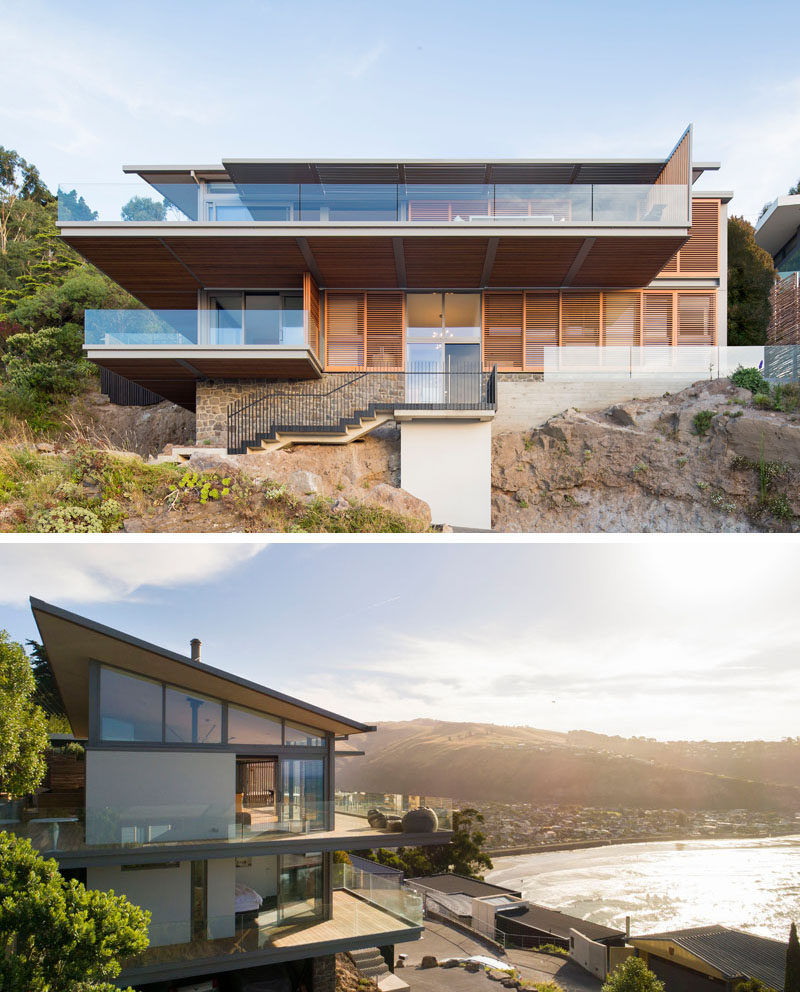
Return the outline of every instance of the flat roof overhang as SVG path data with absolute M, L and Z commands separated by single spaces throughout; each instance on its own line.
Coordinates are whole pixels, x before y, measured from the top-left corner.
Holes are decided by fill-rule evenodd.
M 310 270 L 321 288 L 375 289 L 588 288 L 637 288 L 649 284 L 688 239 L 689 226 L 659 227 L 648 225 L 569 226 L 548 224 L 538 227 L 493 223 L 471 223 L 454 231 L 454 223 L 385 225 L 380 223 L 338 224 L 189 224 L 109 224 L 61 225 L 64 240 L 149 308 L 195 308 L 199 289 L 269 289 L 302 287 L 303 273 Z
M 774 257 L 792 237 L 800 226 L 800 195 L 787 195 L 776 199 L 758 223 L 756 227 L 755 236 L 756 243 L 767 251 Z
M 200 345 L 176 346 L 98 346 L 85 347 L 86 358 L 99 366 L 120 375 L 189 410 L 195 409 L 195 386 L 198 381 L 219 378 L 315 379 L 321 377 L 323 367 L 312 348 L 291 348 L 275 346 L 251 346 L 204 347 Z
M 77 738 L 88 738 L 89 710 L 89 662 L 95 660 L 157 680 L 171 682 L 191 690 L 335 734 L 371 732 L 377 728 L 346 718 L 258 684 L 80 616 L 31 597 L 31 607 L 72 731 Z

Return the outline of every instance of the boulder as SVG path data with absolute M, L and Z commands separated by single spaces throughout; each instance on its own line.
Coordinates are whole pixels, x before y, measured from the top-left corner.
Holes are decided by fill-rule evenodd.
M 298 470 L 291 473 L 287 480 L 287 488 L 296 495 L 302 496 L 321 493 L 323 484 L 320 476 L 307 470 Z
M 633 415 L 631 406 L 617 405 L 610 408 L 608 412 L 608 416 L 611 421 L 620 426 L 627 427 L 633 427 L 637 425 Z
M 437 958 L 433 955 L 423 955 L 420 966 L 423 970 L 424 969 L 438 968 L 438 963 Z
M 446 969 L 455 968 L 459 966 L 460 962 L 458 958 L 449 958 L 442 961 L 439 966 Z
M 191 454 L 188 461 L 188 466 L 194 471 L 199 473 L 214 472 L 221 475 L 225 475 L 238 471 L 236 463 L 229 460 L 226 456 L 210 452 L 195 451 Z
M 343 513 L 350 508 L 350 504 L 348 500 L 341 496 L 339 496 L 334 501 L 331 508 L 331 512 L 334 514 L 339 515 Z
M 482 970 L 483 966 L 479 962 L 475 961 L 470 961 L 466 961 L 464 966 L 466 971 L 472 973 L 476 973 Z
M 438 819 L 435 811 L 427 807 L 418 807 L 420 808 L 411 809 L 406 812 L 402 819 L 402 824 L 403 832 L 410 833 L 428 833 L 436 831 L 438 827 Z
M 762 457 L 768 462 L 781 462 L 795 467 L 800 466 L 800 425 L 793 423 L 787 423 L 784 417 L 754 416 L 745 416 L 729 419 L 727 427 L 728 445 L 736 454 L 759 463 Z
M 47 442 L 40 442 L 35 444 L 35 452 L 45 454 L 50 454 L 55 453 L 55 448 L 54 444 Z
M 429 505 L 424 501 L 402 489 L 391 486 L 385 483 L 381 483 L 366 492 L 362 500 L 365 505 L 379 507 L 400 515 L 416 519 L 426 528 L 431 524 L 431 511 Z
M 487 970 L 487 977 L 491 980 L 497 982 L 502 982 L 510 977 L 507 972 L 492 968 Z

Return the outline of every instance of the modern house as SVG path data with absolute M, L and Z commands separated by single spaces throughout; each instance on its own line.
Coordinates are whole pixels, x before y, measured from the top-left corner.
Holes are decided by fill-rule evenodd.
M 403 486 L 434 503 L 447 487 L 465 492 L 479 487 L 488 509 L 488 458 L 492 419 L 505 384 L 518 383 L 530 390 L 567 356 L 591 353 L 619 372 L 685 346 L 714 346 L 726 343 L 726 206 L 731 193 L 695 191 L 692 184 L 719 163 L 692 162 L 690 127 L 667 156 L 654 159 L 470 160 L 224 160 L 219 165 L 127 166 L 129 185 L 69 187 L 59 190 L 59 222 L 62 238 L 139 300 L 145 309 L 86 312 L 86 352 L 92 362 L 197 413 L 197 441 L 238 451 L 302 441 L 346 443 L 388 419 L 401 424 Z
M 444 843 L 451 835 L 445 828 L 423 833 L 403 832 L 401 820 L 386 829 L 371 828 L 365 818 L 337 812 L 334 802 L 336 740 L 375 729 L 210 666 L 200 659 L 200 641 L 193 641 L 190 656 L 179 654 L 34 599 L 32 609 L 75 740 L 84 741 L 84 761 L 66 755 L 52 760 L 47 785 L 23 808 L 4 815 L 3 829 L 28 837 L 43 854 L 57 859 L 62 873 L 97 889 L 112 889 L 152 912 L 149 949 L 126 964 L 120 981 L 137 986 L 283 963 L 296 987 L 315 992 L 333 992 L 333 953 L 345 950 L 382 947 L 417 939 L 423 930 L 420 899 L 390 881 L 365 887 L 347 865 L 334 864 L 333 851 Z
M 787 943 L 721 926 L 714 925 L 632 937 L 628 940 L 646 964 L 665 984 L 667 992 L 732 992 L 740 982 L 755 978 L 777 992 L 783 992 Z
M 772 294 L 772 318 L 767 335 L 767 344 L 772 345 L 800 345 L 800 195 L 788 195 L 776 198 L 759 219 L 756 226 L 755 241 L 773 257 L 779 277 Z

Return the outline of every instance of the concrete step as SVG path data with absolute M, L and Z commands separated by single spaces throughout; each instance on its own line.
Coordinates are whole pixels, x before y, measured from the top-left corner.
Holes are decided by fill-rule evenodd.
M 360 973 L 366 977 L 370 977 L 376 979 L 390 973 L 389 969 L 383 957 L 377 948 L 371 948 L 369 949 L 359 950 L 350 952 L 353 959 Z
M 391 972 L 387 972 L 387 974 L 377 979 L 377 983 L 381 992 L 404 992 L 410 988 L 409 984 L 401 979 L 395 974 Z

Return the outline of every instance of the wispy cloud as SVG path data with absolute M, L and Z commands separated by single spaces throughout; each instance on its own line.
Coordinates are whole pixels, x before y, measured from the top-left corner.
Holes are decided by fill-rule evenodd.
M 349 75 L 354 79 L 359 79 L 373 66 L 378 62 L 386 49 L 385 43 L 381 42 L 376 44 L 353 61 L 350 66 L 349 71 Z

